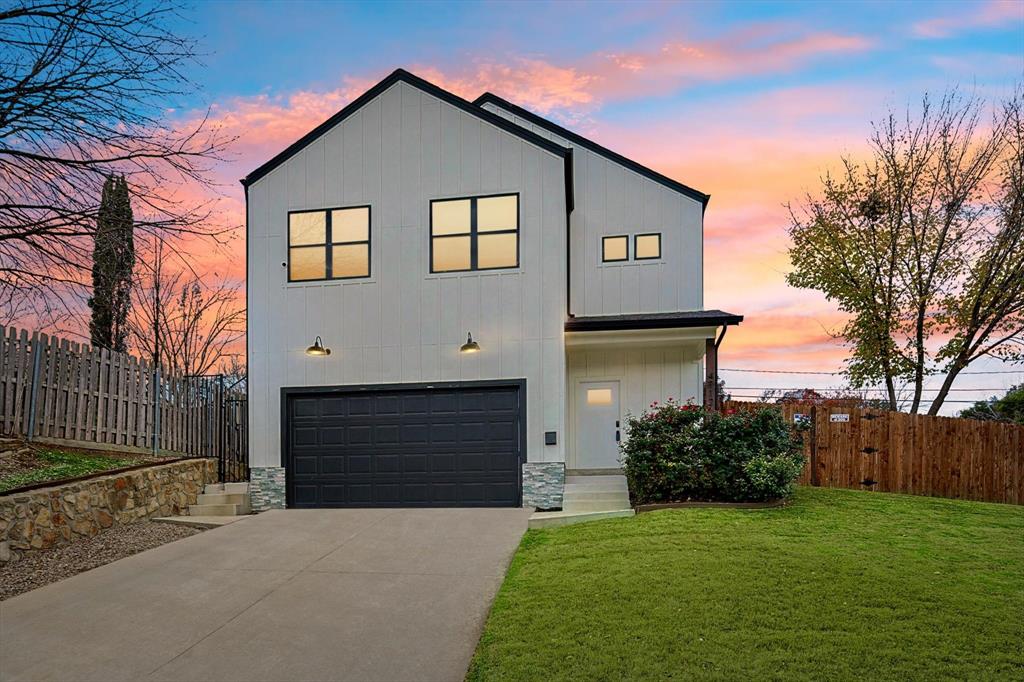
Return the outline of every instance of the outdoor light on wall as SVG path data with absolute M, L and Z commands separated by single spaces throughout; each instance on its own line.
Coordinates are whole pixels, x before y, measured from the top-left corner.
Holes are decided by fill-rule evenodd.
M 331 354 L 330 348 L 324 347 L 320 336 L 316 336 L 314 344 L 308 347 L 305 352 L 308 356 L 327 356 Z
M 473 340 L 471 333 L 467 333 L 467 341 L 460 348 L 460 353 L 478 353 L 481 349 L 478 343 Z

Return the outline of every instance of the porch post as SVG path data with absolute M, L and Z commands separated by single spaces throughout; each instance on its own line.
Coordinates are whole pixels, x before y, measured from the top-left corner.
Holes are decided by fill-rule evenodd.
M 721 407 L 718 403 L 718 395 L 717 388 L 718 378 L 717 374 L 718 368 L 718 361 L 717 354 L 718 346 L 714 338 L 706 338 L 705 361 L 706 365 L 704 391 L 704 405 L 706 410 L 718 411 Z

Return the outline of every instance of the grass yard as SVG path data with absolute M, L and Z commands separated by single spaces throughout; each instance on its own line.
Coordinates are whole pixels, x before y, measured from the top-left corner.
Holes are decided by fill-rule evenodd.
M 131 466 L 149 461 L 149 458 L 69 451 L 54 449 L 46 449 L 33 452 L 27 457 L 21 457 L 17 464 L 17 468 L 11 467 L 10 472 L 0 476 L 0 495 L 5 491 L 33 484 L 78 477 L 103 471 Z
M 1024 507 L 840 490 L 799 488 L 791 507 L 761 511 L 706 509 L 671 510 L 562 528 L 530 531 L 525 535 L 493 607 L 467 678 L 471 680 L 626 680 L 707 679 L 863 680 L 1024 679 Z

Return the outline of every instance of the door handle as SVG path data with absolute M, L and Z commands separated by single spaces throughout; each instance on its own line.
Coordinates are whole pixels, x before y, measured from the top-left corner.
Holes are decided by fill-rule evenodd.
M 616 442 L 620 442 L 620 432 L 617 428 L 615 435 L 615 440 Z

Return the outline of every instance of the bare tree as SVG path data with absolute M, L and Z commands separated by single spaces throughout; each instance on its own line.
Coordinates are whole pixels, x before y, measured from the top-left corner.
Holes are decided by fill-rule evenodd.
M 175 0 L 142 3 L 119 0 L 24 0 L 0 7 L 0 310 L 30 310 L 51 319 L 71 305 L 67 292 L 80 293 L 85 287 L 101 189 L 106 176 L 124 175 L 133 198 L 138 235 L 157 234 L 172 244 L 174 235 L 191 234 L 223 241 L 228 233 L 210 224 L 210 201 L 185 199 L 183 190 L 189 185 L 211 190 L 211 165 L 221 159 L 230 140 L 204 117 L 183 130 L 176 130 L 167 117 L 182 97 L 197 91 L 183 70 L 198 57 L 194 41 L 176 35 L 168 28 L 180 9 Z
M 196 276 L 181 262 L 165 257 L 162 245 L 156 243 L 148 270 L 141 274 L 135 287 L 130 326 L 135 346 L 139 352 L 155 359 L 164 370 L 179 375 L 202 375 L 224 370 L 237 371 L 239 365 L 236 354 L 230 352 L 231 348 L 245 337 L 245 311 L 240 303 L 242 299 L 239 285 L 224 281 L 209 284 Z
M 821 196 L 808 196 L 800 210 L 792 210 L 790 285 L 821 290 L 851 317 L 839 334 L 853 350 L 846 372 L 852 387 L 885 384 L 890 409 L 900 409 L 899 384 L 910 386 L 909 412 L 917 413 L 922 407 L 925 378 L 938 372 L 946 373 L 943 388 L 929 406 L 929 414 L 937 413 L 959 372 L 985 354 L 1013 361 L 1021 357 L 1021 336 L 1024 331 L 1024 235 L 1020 220 L 1021 114 L 1021 89 L 995 108 L 991 120 L 985 120 L 985 102 L 954 90 L 937 101 L 925 96 L 920 110 L 901 116 L 892 113 L 876 126 L 870 139 L 871 159 L 864 164 L 844 157 L 841 173 L 824 177 Z

